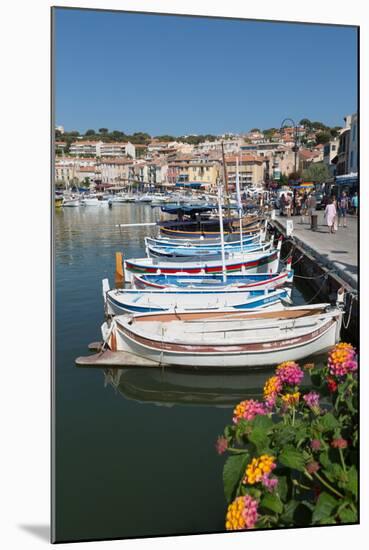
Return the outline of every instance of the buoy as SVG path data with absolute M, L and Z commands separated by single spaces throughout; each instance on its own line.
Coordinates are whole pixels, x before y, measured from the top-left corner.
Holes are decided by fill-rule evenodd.
M 122 252 L 116 252 L 115 257 L 116 257 L 116 261 L 115 282 L 117 283 L 124 283 L 123 259 L 123 255 Z

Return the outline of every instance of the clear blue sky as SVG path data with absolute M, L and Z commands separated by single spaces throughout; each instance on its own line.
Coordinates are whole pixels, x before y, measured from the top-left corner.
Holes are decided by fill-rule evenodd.
M 357 111 L 357 32 L 355 28 L 296 24 L 273 23 L 95 11 L 56 9 L 56 122 L 69 130 L 99 129 L 105 127 L 126 132 L 146 131 L 152 135 L 171 134 L 242 132 L 254 127 L 279 127 L 284 117 L 291 117 L 298 121 L 304 117 L 331 125 L 343 125 L 343 115 Z

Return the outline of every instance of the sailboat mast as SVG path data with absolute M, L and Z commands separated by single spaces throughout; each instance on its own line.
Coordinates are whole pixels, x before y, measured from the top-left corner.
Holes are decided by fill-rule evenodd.
M 221 243 L 221 248 L 222 266 L 223 282 L 225 283 L 227 279 L 226 267 L 225 262 L 225 258 L 224 235 L 223 223 L 222 202 L 222 198 L 221 185 L 219 185 L 218 190 L 218 201 L 219 223 L 220 227 Z
M 239 159 L 237 155 L 236 160 L 236 188 L 237 198 L 239 217 L 240 238 L 241 244 L 241 253 L 243 253 L 243 241 L 242 220 L 242 203 L 240 190 L 239 173 Z
M 228 178 L 227 171 L 225 159 L 224 148 L 224 144 L 222 140 L 221 145 L 222 152 L 223 172 L 223 176 L 225 188 L 226 196 L 226 201 L 229 209 L 230 203 L 229 199 L 229 195 Z

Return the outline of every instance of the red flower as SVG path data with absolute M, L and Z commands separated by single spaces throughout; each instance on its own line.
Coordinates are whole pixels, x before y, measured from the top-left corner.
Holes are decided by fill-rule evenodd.
M 347 440 L 346 440 L 342 438 L 336 438 L 331 441 L 331 445 L 333 448 L 342 449 L 346 448 L 348 444 Z
M 338 385 L 336 381 L 332 378 L 331 377 L 327 377 L 327 381 L 328 389 L 330 393 L 334 393 L 337 389 Z

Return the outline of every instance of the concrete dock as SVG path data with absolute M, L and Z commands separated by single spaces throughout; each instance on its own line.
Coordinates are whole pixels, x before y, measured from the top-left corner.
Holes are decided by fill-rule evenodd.
M 318 231 L 312 231 L 310 225 L 310 221 L 306 216 L 302 224 L 300 216 L 295 216 L 290 218 L 278 216 L 271 223 L 285 235 L 287 220 L 293 220 L 293 237 L 295 242 L 317 259 L 320 264 L 330 270 L 334 269 L 341 279 L 350 285 L 351 288 L 357 290 L 358 284 L 358 222 L 357 217 L 351 216 L 347 216 L 347 227 L 338 227 L 336 234 L 330 234 L 324 220 L 324 211 L 318 211 Z

